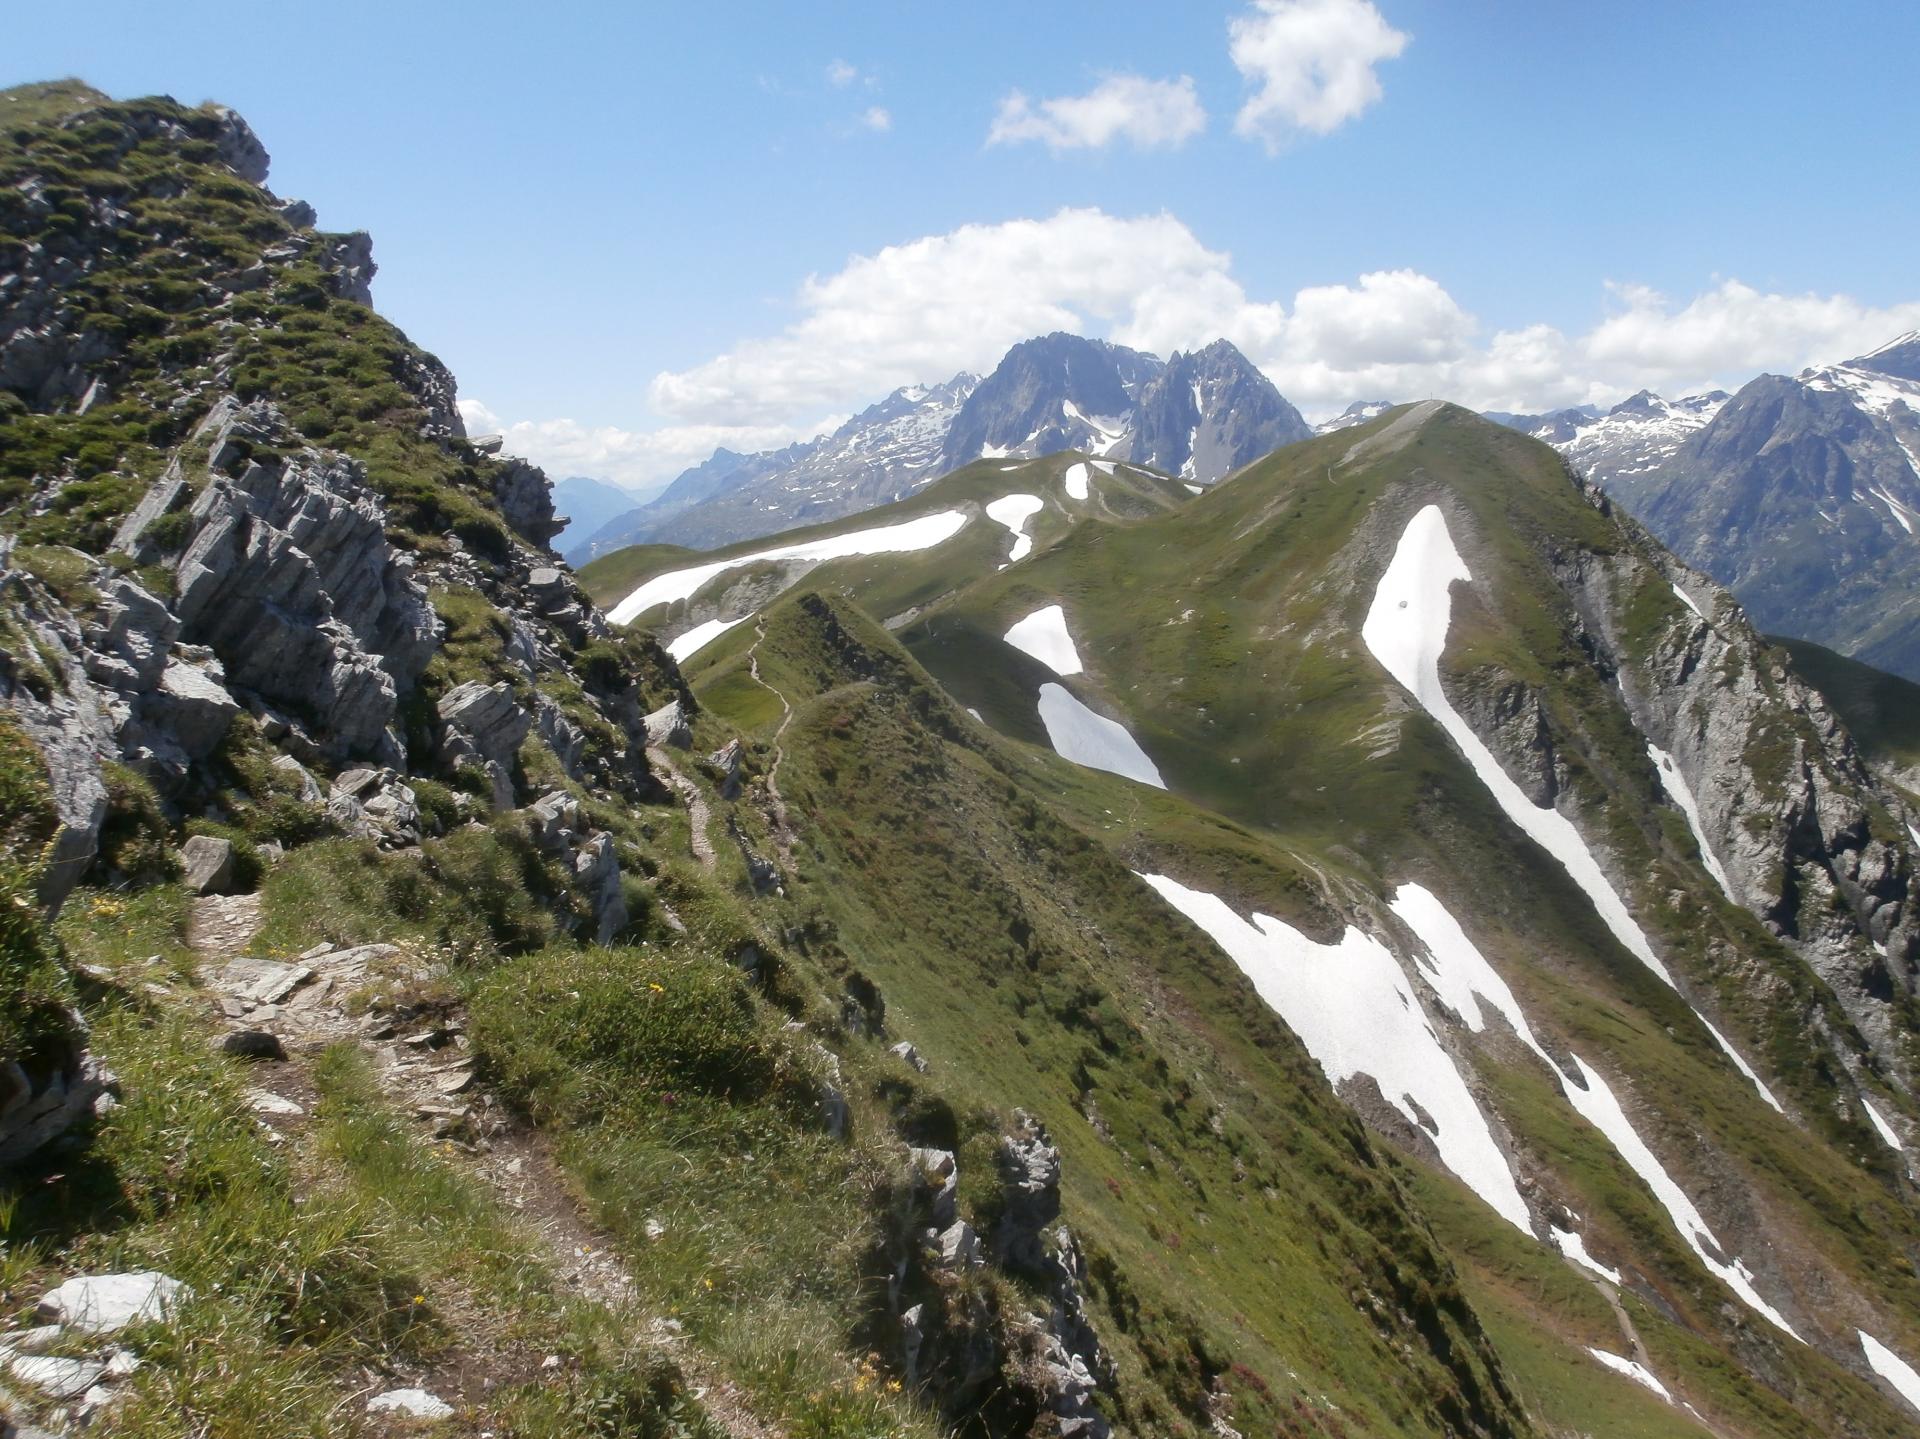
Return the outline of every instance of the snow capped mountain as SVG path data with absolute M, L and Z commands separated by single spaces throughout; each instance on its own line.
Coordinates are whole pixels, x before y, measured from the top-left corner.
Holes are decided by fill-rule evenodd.
M 1677 452 L 1683 443 L 1710 422 L 1730 397 L 1718 390 L 1670 401 L 1644 389 L 1596 418 L 1584 418 L 1580 411 L 1565 411 L 1543 418 L 1526 432 L 1553 445 L 1581 472 L 1604 487 L 1625 476 L 1649 472 Z
M 1113 344 L 1064 333 L 1057 333 L 1016 344 L 971 395 L 946 435 L 941 455 L 943 468 L 950 471 L 979 458 L 1031 458 L 1071 448 L 1102 456 L 1121 454 L 1131 432 L 1130 416 L 1143 387 L 1165 367 L 1156 357 Z
M 634 543 L 673 543 L 702 548 L 842 515 L 899 499 L 941 474 L 940 448 L 957 413 L 979 382 L 964 372 L 941 386 L 904 386 L 822 438 L 773 451 L 743 457 L 722 449 L 701 465 L 685 472 L 656 500 L 610 520 L 568 555 L 579 563 Z
M 1641 422 L 1650 462 L 1588 461 L 1594 478 L 1636 513 L 1677 553 L 1734 590 L 1763 630 L 1818 643 L 1910 678 L 1920 678 L 1920 335 L 1918 331 L 1844 363 L 1813 367 L 1794 377 L 1760 376 L 1716 408 L 1706 423 L 1685 434 L 1692 415 L 1651 413 Z M 1563 449 L 1578 464 L 1585 433 Z
M 1067 450 L 1147 464 L 1193 484 L 1206 485 L 1282 445 L 1310 437 L 1311 429 L 1264 375 L 1224 339 L 1165 363 L 1156 356 L 1076 335 L 1056 333 L 1016 344 L 984 381 L 963 373 L 942 386 L 905 386 L 824 438 L 762 454 L 741 457 L 724 450 L 682 475 L 653 502 L 618 516 L 568 552 L 579 563 L 637 543 L 712 547 L 840 517 L 903 498 L 932 480 L 979 459 L 1030 459 Z
M 1393 408 L 1396 402 L 1384 400 L 1356 401 L 1339 415 L 1315 425 L 1313 429 L 1315 434 L 1325 434 L 1367 423 Z
M 1279 446 L 1311 437 L 1312 429 L 1257 368 L 1228 342 L 1222 339 L 1198 351 L 1174 355 L 1165 368 L 1142 389 L 1134 415 L 1132 443 L 1127 456 L 1193 483 L 1210 484 Z

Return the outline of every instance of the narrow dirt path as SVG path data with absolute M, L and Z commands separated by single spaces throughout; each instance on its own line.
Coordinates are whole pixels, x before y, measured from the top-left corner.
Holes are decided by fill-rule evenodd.
M 1609 1306 L 1616 1320 L 1627 1349 L 1627 1356 L 1647 1372 L 1657 1374 L 1653 1362 L 1620 1298 L 1615 1285 L 1569 1260 L 1568 1264 L 1593 1286 Z M 1674 1403 L 1717 1439 L 1727 1439 L 1723 1432 L 1690 1404 L 1675 1398 Z
M 262 898 L 257 894 L 201 897 L 194 900 L 187 924 L 186 941 L 189 947 L 204 960 L 232 958 L 239 955 L 250 945 L 263 923 Z
M 416 1126 L 418 1139 L 486 1185 L 504 1209 L 519 1216 L 562 1289 L 610 1309 L 639 1304 L 637 1289 L 612 1237 L 585 1212 L 554 1155 L 551 1138 L 510 1115 L 489 1096 L 475 1091 L 472 1058 L 465 1048 L 463 1011 L 446 1006 L 391 1024 L 354 1012 L 353 997 L 374 974 L 400 981 L 428 978 L 405 948 L 379 944 L 344 949 L 321 945 L 292 961 L 262 960 L 245 954 L 263 922 L 259 895 L 200 898 L 191 911 L 187 935 L 217 1009 L 230 1026 L 265 1029 L 283 1038 L 286 1061 L 254 1066 L 252 1098 L 261 1123 L 289 1144 L 306 1130 L 317 1095 L 312 1065 L 327 1045 L 350 1042 L 367 1054 L 387 1099 Z M 780 1439 L 780 1432 L 757 1417 L 744 1394 L 683 1337 L 676 1322 L 658 1315 L 643 1321 L 648 1340 L 671 1357 L 687 1377 L 705 1412 L 733 1439 Z M 422 1386 L 448 1400 L 484 1405 L 490 1377 L 505 1360 L 488 1338 L 455 1347 L 417 1377 Z M 695 833 L 704 842 L 704 800 Z
M 780 741 L 793 717 L 793 708 L 783 693 L 761 676 L 756 653 L 765 636 L 764 621 L 756 621 L 756 640 L 747 653 L 750 677 L 779 701 L 782 709 L 782 717 L 771 738 L 772 758 L 765 779 L 773 828 L 773 836 L 783 862 L 790 868 L 792 859 L 793 832 L 786 807 L 777 782 L 778 771 L 784 758 L 784 750 Z
M 649 760 L 679 796 L 687 812 L 690 828 L 690 846 L 695 857 L 704 869 L 712 870 L 716 863 L 716 855 L 708 832 L 711 816 L 705 796 L 699 786 L 680 772 L 664 748 L 650 747 L 645 751 Z

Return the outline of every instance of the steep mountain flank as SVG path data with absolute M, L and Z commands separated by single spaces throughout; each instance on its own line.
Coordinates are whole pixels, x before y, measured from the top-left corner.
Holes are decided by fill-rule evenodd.
M 0 356 L 0 1149 L 0 1416 L 41 1429 L 339 1437 L 438 1422 L 449 1432 L 536 1435 L 1423 1435 L 1900 1436 L 1920 1417 L 1920 1210 L 1914 1175 L 1917 814 L 1881 767 L 1900 728 L 1851 734 L 1865 684 L 1810 689 L 1725 592 L 1676 560 L 1540 442 L 1431 401 L 1283 448 L 1206 490 L 1108 451 L 1105 405 L 1178 407 L 1174 372 L 1232 363 L 1044 343 L 973 411 L 981 446 L 1048 432 L 1048 451 L 977 458 L 888 506 L 713 550 L 623 547 L 573 576 L 548 549 L 558 524 L 545 475 L 461 434 L 450 375 L 368 307 L 371 249 L 265 189 L 266 152 L 235 115 L 160 99 L 118 103 L 69 83 L 0 94 Z
M 1212 482 L 1284 445 L 1308 438 L 1313 431 L 1267 379 L 1228 342 L 1220 340 L 1202 350 L 1176 355 L 1143 389 L 1134 416 L 1128 457 L 1200 485 Z
M 1762 375 L 1724 404 L 1706 425 L 1656 466 L 1596 477 L 1684 559 L 1733 589 L 1759 626 L 1813 642 L 1911 679 L 1920 679 L 1920 381 L 1912 373 L 1920 341 L 1905 336 L 1867 356 L 1787 377 Z
M 6 1233 L 0 1407 L 9 1425 L 314 1437 L 441 1421 L 469 1433 L 818 1435 L 1294 1432 L 1535 1433 L 1443 1254 L 1388 1164 L 1249 990 L 1051 802 L 1051 775 L 965 717 L 874 621 L 818 592 L 795 593 L 714 643 L 716 703 L 699 702 L 651 635 L 614 626 L 546 548 L 556 526 L 545 475 L 461 436 L 450 376 L 366 306 L 370 250 L 314 231 L 311 213 L 264 190 L 265 153 L 234 115 L 160 99 L 118 103 L 70 84 L 7 94 L 8 297 L 1 347 L 59 357 L 7 390 L 0 518 L 0 818 L 8 838 L 0 1006 L 0 1223 Z M 816 575 L 903 614 L 1087 525 L 1134 524 L 1188 498 L 1174 480 L 1072 457 L 957 475 L 922 507 L 959 509 L 964 543 L 924 577 L 865 562 Z M 1203 1044 L 1185 1011 L 1244 1022 Z
M 1242 967 L 1379 1134 L 1467 1186 L 1464 1210 L 1421 1186 L 1445 1236 L 1474 1232 L 1468 1286 L 1510 1338 L 1553 1323 L 1509 1296 L 1532 1251 L 1484 1233 L 1502 1217 L 1627 1297 L 1637 1294 L 1692 1336 L 1652 1339 L 1637 1310 L 1633 1330 L 1655 1356 L 1705 1340 L 1740 1358 L 1739 1392 L 1684 1397 L 1733 1431 L 1774 1432 L 1780 1408 L 1864 1415 L 1819 1376 L 1832 1361 L 1873 1382 L 1877 1354 L 1855 1331 L 1913 1324 L 1911 1277 L 1879 1266 L 1880 1241 L 1838 1244 L 1831 1201 L 1844 1189 L 1903 1234 L 1915 1225 L 1905 1149 L 1913 1070 L 1914 814 L 1862 759 L 1839 721 L 1717 591 L 1572 478 L 1549 449 L 1445 406 L 1425 405 L 1282 452 L 1173 514 L 1122 528 L 1080 527 L 1028 563 L 986 578 L 901 633 L 946 688 L 997 728 L 1074 761 L 1093 827 Z M 1194 803 L 1231 818 L 1289 858 L 1280 866 L 1178 814 Z M 1538 1333 L 1507 1350 L 1527 1395 L 1529 1364 L 1559 1367 Z M 1312 977 L 1338 955 L 1344 972 L 1377 977 L 1322 991 Z M 1138 773 L 1143 760 L 1170 794 L 1101 775 Z M 1386 1020 L 1417 1005 L 1426 1022 L 1399 1035 Z M 1595 1335 L 1573 1345 L 1622 1355 Z

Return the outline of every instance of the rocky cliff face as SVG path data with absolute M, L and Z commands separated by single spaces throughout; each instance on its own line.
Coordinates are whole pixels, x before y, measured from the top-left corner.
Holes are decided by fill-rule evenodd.
M 1229 342 L 1222 340 L 1187 354 L 1176 353 L 1161 372 L 1143 387 L 1132 420 L 1132 435 L 1126 456 L 1196 484 L 1209 484 L 1286 444 L 1309 438 L 1312 430 L 1272 384 Z
M 1656 462 L 1596 476 L 1682 558 L 1732 589 L 1762 630 L 1815 641 L 1908 678 L 1920 677 L 1920 462 L 1920 383 L 1905 373 L 1918 342 L 1904 338 L 1868 356 L 1790 377 L 1760 376 L 1717 410 L 1710 422 Z

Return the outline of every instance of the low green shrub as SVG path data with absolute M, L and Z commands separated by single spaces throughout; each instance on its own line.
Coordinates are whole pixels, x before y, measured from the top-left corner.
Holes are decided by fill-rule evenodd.
M 510 1096 L 538 1115 L 584 1121 L 630 1105 L 673 1107 L 681 1093 L 738 1099 L 760 1096 L 774 1086 L 777 1068 L 774 1043 L 743 979 L 717 958 L 671 956 L 652 950 L 553 947 L 508 964 L 484 980 L 471 1000 L 473 1042 Z

